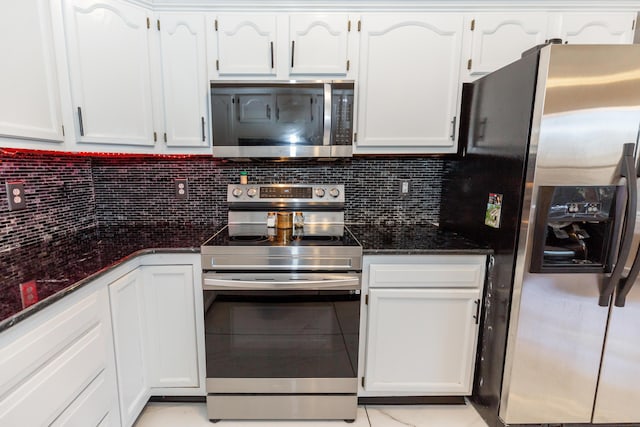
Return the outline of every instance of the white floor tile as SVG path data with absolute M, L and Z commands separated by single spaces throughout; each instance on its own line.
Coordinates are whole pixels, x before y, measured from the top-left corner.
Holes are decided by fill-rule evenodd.
M 376 406 L 366 405 L 371 427 L 399 427 L 403 426 L 422 427 L 487 427 L 486 424 L 471 405 L 417 405 L 395 406 Z
M 239 421 L 223 420 L 215 424 L 209 422 L 206 412 L 206 405 L 202 403 L 148 403 L 133 427 L 286 427 L 401 427 L 405 426 L 422 427 L 486 427 L 486 425 L 471 405 L 437 405 L 375 406 L 359 407 L 356 421 L 350 425 L 341 420 L 335 421 Z

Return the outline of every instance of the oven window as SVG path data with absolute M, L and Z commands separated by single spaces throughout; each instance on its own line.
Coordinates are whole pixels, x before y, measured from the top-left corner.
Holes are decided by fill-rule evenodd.
M 205 318 L 207 378 L 347 378 L 356 377 L 357 367 L 360 295 L 344 291 L 204 291 L 206 308 Z

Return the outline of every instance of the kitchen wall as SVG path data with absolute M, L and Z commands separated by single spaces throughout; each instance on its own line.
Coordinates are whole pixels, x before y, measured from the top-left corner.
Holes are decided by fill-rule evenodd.
M 11 154 L 0 149 L 0 253 L 18 247 L 40 242 L 68 233 L 94 227 L 97 223 L 96 207 L 90 158 L 65 155 L 49 155 L 25 153 Z M 17 180 L 25 182 L 26 210 L 9 211 L 5 187 L 6 180 Z
M 226 185 L 238 182 L 240 170 L 248 171 L 250 183 L 311 183 L 344 183 L 346 187 L 346 221 L 351 222 L 383 224 L 388 222 L 403 223 L 437 222 L 441 178 L 448 161 L 441 158 L 406 157 L 402 158 L 356 157 L 349 160 L 332 162 L 305 161 L 281 163 L 243 163 L 227 162 L 207 157 L 88 157 L 31 153 L 13 153 L 0 151 L 0 184 L 10 180 L 25 180 L 26 210 L 9 212 L 4 187 L 0 193 L 0 251 L 54 237 L 58 234 L 72 232 L 92 227 L 99 224 L 177 222 L 212 224 L 212 228 L 226 221 Z M 174 194 L 174 178 L 188 178 L 189 200 L 177 200 Z M 411 195 L 405 198 L 400 195 L 401 180 L 410 180 Z

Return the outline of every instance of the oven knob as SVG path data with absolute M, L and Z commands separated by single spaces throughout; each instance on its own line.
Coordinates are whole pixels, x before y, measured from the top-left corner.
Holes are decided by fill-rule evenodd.
M 325 190 L 322 188 L 316 188 L 315 191 L 315 195 L 320 198 L 324 197 L 325 195 Z
M 232 195 L 237 198 L 241 196 L 243 192 L 242 189 L 235 187 L 232 191 Z
M 337 188 L 334 188 L 330 189 L 329 193 L 331 197 L 336 198 L 339 196 L 340 192 Z
M 247 195 L 250 197 L 255 197 L 257 193 L 257 190 L 254 188 L 250 188 L 249 190 L 248 188 Z

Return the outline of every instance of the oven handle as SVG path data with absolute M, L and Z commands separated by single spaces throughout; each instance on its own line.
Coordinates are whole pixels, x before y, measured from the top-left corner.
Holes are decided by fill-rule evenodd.
M 359 290 L 361 287 L 359 276 L 313 280 L 294 278 L 287 280 L 241 279 L 239 278 L 235 279 L 230 276 L 211 277 L 205 275 L 203 278 L 203 290 L 226 290 L 230 289 L 253 290 Z

